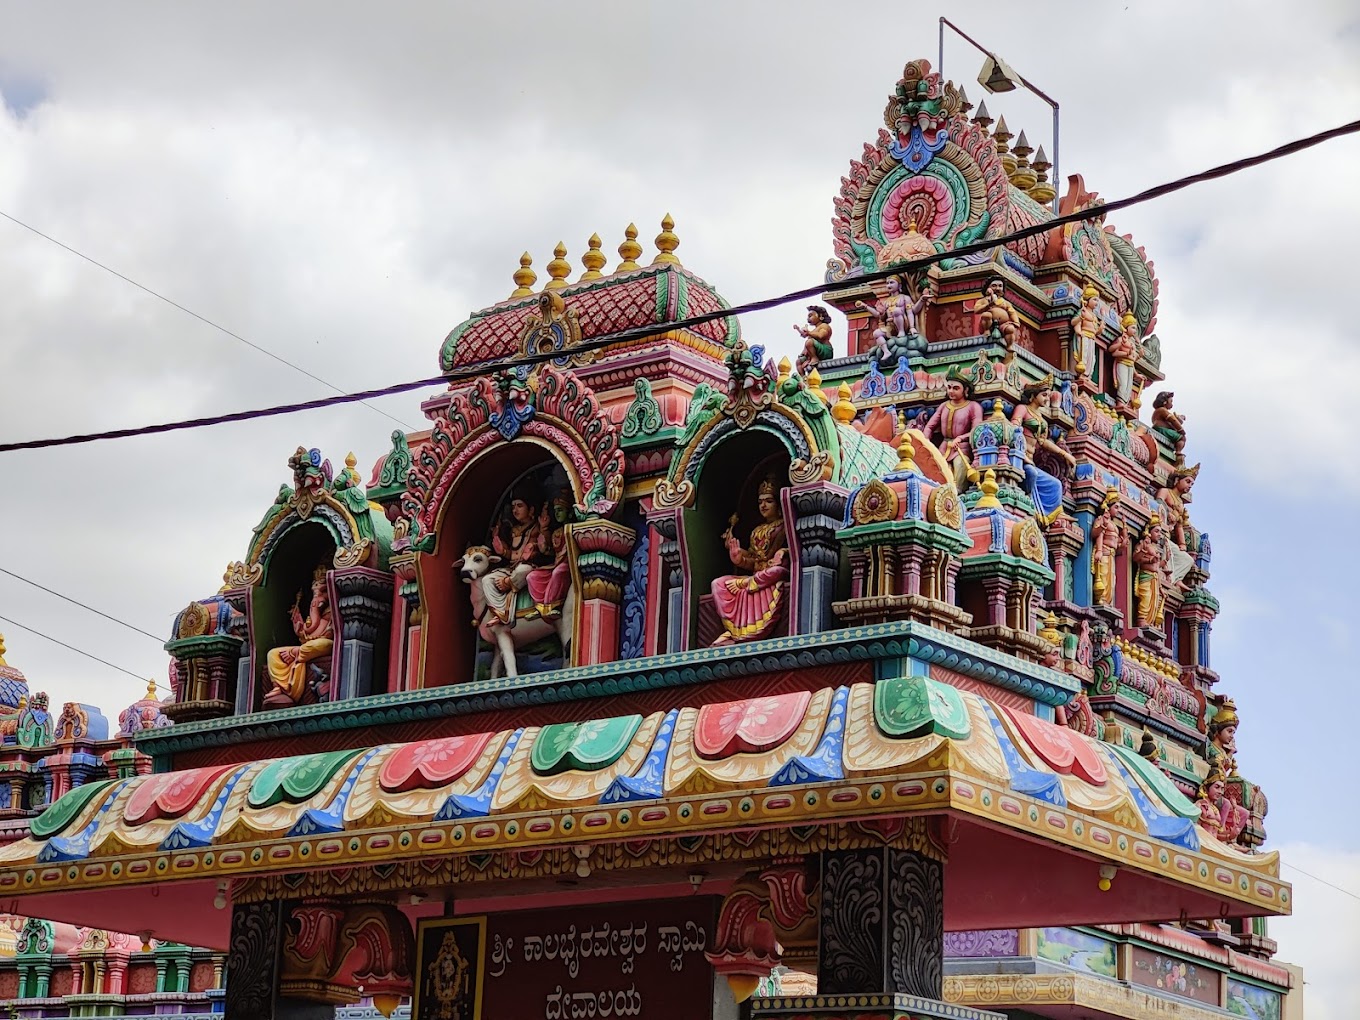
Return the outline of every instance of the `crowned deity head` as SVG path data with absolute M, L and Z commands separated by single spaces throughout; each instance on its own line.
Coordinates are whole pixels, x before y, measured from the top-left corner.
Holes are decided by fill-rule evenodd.
M 1188 497 L 1199 473 L 1200 465 L 1196 464 L 1192 467 L 1179 467 L 1171 475 L 1171 487 L 1183 497 Z
M 1047 403 L 1049 395 L 1053 388 L 1054 378 L 1051 373 L 1040 379 L 1027 385 L 1022 389 L 1021 400 L 1022 404 Z
M 1099 293 L 1094 286 L 1088 283 L 1084 288 L 1082 294 L 1082 300 L 1083 304 L 1086 308 L 1094 310 L 1099 298 Z
M 1235 737 L 1240 721 L 1233 699 L 1225 699 L 1208 726 L 1209 740 L 1223 751 L 1231 755 L 1236 752 Z
M 957 366 L 951 366 L 945 377 L 945 384 L 946 396 L 951 403 L 956 405 L 973 398 L 974 392 L 974 380 L 968 373 L 959 370 Z
M 780 517 L 778 495 L 778 486 L 774 476 L 770 475 L 763 479 L 759 484 L 757 492 L 757 508 L 763 521 L 774 521 Z
M 1216 803 L 1223 798 L 1226 787 L 1226 778 L 1221 769 L 1216 766 L 1211 766 L 1200 787 L 1199 797 L 1212 803 Z

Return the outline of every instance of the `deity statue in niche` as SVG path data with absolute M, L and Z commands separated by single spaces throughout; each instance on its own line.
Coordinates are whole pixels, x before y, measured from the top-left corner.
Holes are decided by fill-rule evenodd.
M 973 380 L 967 373 L 958 371 L 957 366 L 951 366 L 945 380 L 946 401 L 937 408 L 922 429 L 928 439 L 939 437 L 937 444 L 943 456 L 952 468 L 956 486 L 962 493 L 967 487 L 971 447 L 970 438 L 973 428 L 982 422 L 983 414 L 982 407 L 973 397 Z
M 1184 417 L 1173 411 L 1174 393 L 1170 391 L 1162 391 L 1157 394 L 1153 403 L 1154 408 L 1151 420 L 1153 430 L 1163 436 L 1171 444 L 1178 463 L 1183 463 L 1184 457 L 1183 452 L 1186 440 Z
M 305 704 L 321 700 L 328 683 L 328 661 L 334 646 L 332 613 L 326 580 L 327 570 L 324 564 L 316 566 L 310 583 L 302 588 L 288 614 L 299 645 L 279 647 L 269 650 L 267 657 L 267 667 L 271 688 L 263 697 L 264 704 L 271 706 Z
M 857 301 L 857 307 L 869 313 L 878 324 L 873 333 L 874 342 L 873 353 L 882 365 L 895 365 L 901 357 L 924 351 L 927 342 L 918 325 L 918 317 L 934 298 L 929 278 L 923 275 L 921 282 L 910 294 L 903 292 L 902 278 L 893 275 L 884 281 L 885 295 L 872 306 L 862 301 Z
M 1135 589 L 1137 605 L 1136 621 L 1138 626 L 1161 629 L 1165 608 L 1165 587 L 1168 582 L 1166 567 L 1168 557 L 1167 542 L 1159 514 L 1153 513 L 1131 553 L 1136 570 Z
M 1226 796 L 1226 778 L 1219 766 L 1211 766 L 1201 785 L 1196 805 L 1201 812 L 1200 825 L 1222 843 L 1233 844 L 1250 819 L 1250 813 L 1243 807 Z
M 1098 309 L 1099 295 L 1096 289 L 1089 284 L 1083 289 L 1081 307 L 1072 320 L 1074 335 L 1075 370 L 1077 375 L 1089 378 L 1094 371 L 1097 355 L 1096 339 L 1102 328 L 1101 316 Z
M 1136 317 L 1127 312 L 1121 320 L 1122 332 L 1110 346 L 1109 350 L 1114 366 L 1114 385 L 1117 409 L 1125 415 L 1134 416 L 1132 404 L 1134 391 L 1135 371 L 1135 362 L 1139 352 L 1139 331 Z
M 756 505 L 760 520 L 752 529 L 747 547 L 743 547 L 734 532 L 740 517 L 734 513 L 722 537 L 729 560 L 742 573 L 720 576 L 711 585 L 714 606 L 723 626 L 723 632 L 713 644 L 718 645 L 766 637 L 775 629 L 783 612 L 789 573 L 789 554 L 786 530 L 780 507 L 778 485 L 773 475 L 761 480 L 757 488 Z
M 1028 385 L 1022 390 L 1021 399 L 1012 412 L 1012 422 L 1024 431 L 1026 443 L 1026 458 L 1024 464 L 1025 488 L 1035 505 L 1039 522 L 1046 527 L 1062 513 L 1062 484 L 1059 479 L 1035 465 L 1035 454 L 1042 449 L 1062 460 L 1070 467 L 1075 465 L 1075 457 L 1048 438 L 1048 410 L 1052 404 L 1053 378 L 1051 374 L 1044 378 Z
M 509 489 L 495 515 L 487 544 L 469 546 L 453 566 L 460 579 L 469 585 L 474 624 L 479 636 L 475 668 L 477 678 L 511 676 L 559 668 L 566 664 L 574 626 L 572 587 L 566 531 L 573 500 L 571 485 L 560 467 L 553 463 L 531 471 Z
M 1099 606 L 1112 605 L 1115 593 L 1115 567 L 1117 554 L 1127 540 L 1127 530 L 1119 511 L 1119 491 L 1111 487 L 1107 492 L 1099 510 L 1091 525 L 1090 538 L 1092 549 L 1092 586 L 1093 604 Z
M 822 361 L 831 359 L 835 355 L 831 341 L 832 335 L 831 317 L 825 306 L 813 305 L 807 308 L 807 326 L 802 326 L 795 324 L 793 328 L 805 341 L 802 352 L 796 357 L 796 366 L 799 374 L 805 376 Z
M 1191 468 L 1179 467 L 1170 474 L 1167 485 L 1158 491 L 1158 497 L 1164 505 L 1170 540 L 1169 553 L 1169 574 L 1171 583 L 1180 583 L 1195 565 L 1194 557 L 1188 552 L 1192 530 L 1189 521 L 1187 505 L 1192 501 L 1191 492 L 1199 471 L 1199 464 Z
M 1208 725 L 1208 743 L 1206 757 L 1211 766 L 1217 766 L 1227 778 L 1237 775 L 1235 736 L 1240 722 L 1233 699 L 1225 699 Z
M 1000 339 L 1007 351 L 1011 350 L 1018 334 L 1020 322 L 1019 315 L 1013 304 L 1005 296 L 1005 281 L 999 277 L 993 277 L 988 280 L 983 295 L 973 303 L 971 310 L 975 317 L 975 327 L 981 336 Z

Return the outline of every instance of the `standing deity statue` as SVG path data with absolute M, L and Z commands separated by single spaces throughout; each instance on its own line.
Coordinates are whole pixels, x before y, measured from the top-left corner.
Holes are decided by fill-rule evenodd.
M 564 600 L 571 586 L 566 527 L 570 515 L 572 501 L 570 491 L 563 489 L 544 504 L 538 519 L 538 527 L 536 564 L 527 576 L 527 588 L 542 618 L 551 619 L 561 615 Z
M 1153 513 L 1132 551 L 1132 558 L 1136 569 L 1135 588 L 1137 603 L 1136 621 L 1139 627 L 1162 628 L 1165 608 L 1165 588 L 1168 582 L 1167 567 L 1168 549 L 1163 527 L 1159 515 Z
M 1222 843 L 1231 844 L 1235 842 L 1250 819 L 1250 812 L 1226 796 L 1226 777 L 1219 767 L 1212 765 L 1201 785 L 1196 805 L 1201 810 L 1200 825 Z
M 722 536 L 731 564 L 746 573 L 720 576 L 711 583 L 714 606 L 725 630 L 714 645 L 759 639 L 768 635 L 778 623 L 782 610 L 789 572 L 789 555 L 786 530 L 780 509 L 776 480 L 772 476 L 761 481 L 757 493 L 757 507 L 761 520 L 751 531 L 749 548 L 744 548 L 733 533 L 739 517 L 734 514 Z
M 1018 313 L 1014 306 L 1005 296 L 1005 283 L 1001 277 L 992 277 L 987 283 L 983 294 L 973 305 L 971 309 L 975 317 L 975 326 L 980 336 L 1000 338 L 1007 351 L 1011 350 L 1018 334 L 1020 321 Z
M 793 328 L 805 341 L 802 352 L 796 357 L 796 366 L 800 375 L 805 376 L 822 361 L 834 358 L 834 349 L 831 342 L 832 332 L 831 317 L 825 306 L 813 305 L 807 307 L 807 326 L 802 326 L 795 324 Z
M 1240 724 L 1234 700 L 1225 698 L 1208 725 L 1208 741 L 1206 757 L 1210 765 L 1219 767 L 1226 778 L 1237 775 L 1235 735 Z
M 1108 349 L 1114 364 L 1114 385 L 1117 409 L 1126 415 L 1133 416 L 1132 404 L 1134 392 L 1135 362 L 1139 354 L 1140 346 L 1139 330 L 1136 317 L 1130 313 L 1126 313 L 1121 320 L 1122 331 Z
M 1075 460 L 1069 452 L 1056 444 L 1048 436 L 1047 414 L 1052 403 L 1053 379 L 1051 375 L 1028 385 L 1022 390 L 1021 399 L 1012 412 L 1012 422 L 1023 430 L 1026 442 L 1024 473 L 1026 490 L 1035 505 L 1039 522 L 1046 527 L 1062 513 L 1062 483 L 1058 478 L 1037 467 L 1034 462 L 1034 455 L 1040 447 L 1073 467 Z
M 326 567 L 320 564 L 315 571 L 310 585 L 301 590 L 296 601 L 290 608 L 290 620 L 299 645 L 273 648 L 267 653 L 267 668 L 272 687 L 263 700 L 268 704 L 301 704 L 316 699 L 308 684 L 308 675 L 312 661 L 328 657 L 332 652 L 334 631 L 326 579 Z M 303 601 L 307 600 L 306 617 L 302 613 Z
M 1174 392 L 1162 391 L 1157 394 L 1153 402 L 1154 409 L 1151 420 L 1153 430 L 1160 434 L 1170 442 L 1176 457 L 1177 463 L 1183 463 L 1184 457 L 1183 452 L 1186 440 L 1186 434 L 1184 425 L 1185 417 L 1173 411 Z
M 1072 320 L 1074 335 L 1075 372 L 1080 377 L 1090 378 L 1096 366 L 1097 352 L 1096 339 L 1102 328 L 1101 316 L 1098 309 L 1099 295 L 1097 290 L 1089 284 L 1083 289 L 1081 307 Z
M 973 379 L 952 365 L 946 375 L 945 390 L 947 399 L 934 412 L 922 430 L 928 439 L 939 437 L 937 443 L 943 456 L 952 468 L 956 485 L 960 492 L 966 489 L 968 480 L 971 431 L 982 421 L 983 413 L 980 403 L 973 399 Z
M 914 349 L 923 349 L 924 338 L 918 326 L 918 317 L 934 297 L 928 279 L 923 283 L 915 297 L 904 294 L 902 280 L 896 276 L 890 276 L 884 282 L 887 294 L 872 306 L 860 301 L 856 302 L 857 307 L 869 313 L 878 324 L 873 333 L 875 355 L 881 364 L 894 365 L 900 357 L 910 354 Z
M 1127 540 L 1127 529 L 1119 512 L 1119 491 L 1111 487 L 1107 492 L 1090 528 L 1093 605 L 1104 606 L 1113 604 L 1115 593 L 1115 567 L 1117 554 Z
M 1168 485 L 1158 491 L 1158 498 L 1163 502 L 1170 541 L 1170 580 L 1174 583 L 1180 583 L 1195 565 L 1195 561 L 1189 550 L 1193 530 L 1190 525 L 1187 506 L 1192 500 L 1191 492 L 1199 471 L 1199 464 L 1191 468 L 1179 467 L 1169 475 Z

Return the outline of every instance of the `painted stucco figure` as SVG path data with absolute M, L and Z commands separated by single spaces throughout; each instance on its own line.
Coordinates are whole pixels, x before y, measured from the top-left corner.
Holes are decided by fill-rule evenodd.
M 925 341 L 919 326 L 919 316 L 933 298 L 928 281 L 923 283 L 914 296 L 904 293 L 901 277 L 891 276 L 884 281 L 886 292 L 882 299 L 870 305 L 862 301 L 857 302 L 857 307 L 870 313 L 878 324 L 873 333 L 874 342 L 873 351 L 881 364 L 896 364 L 898 358 L 922 349 Z
M 264 697 L 267 704 L 301 704 L 318 699 L 318 694 L 309 684 L 311 664 L 330 656 L 334 647 L 332 615 L 324 566 L 318 566 L 308 587 L 300 592 L 296 601 L 290 608 L 289 617 L 299 645 L 274 648 L 267 654 L 267 669 L 272 688 Z M 302 609 L 305 599 L 307 608 L 305 617 Z
M 528 593 L 541 616 L 547 619 L 559 616 L 571 584 L 566 528 L 571 509 L 571 493 L 562 489 L 544 504 L 538 519 L 536 564 L 526 577 Z
M 806 326 L 794 324 L 793 328 L 804 340 L 803 348 L 796 360 L 796 366 L 799 373 L 805 375 L 822 361 L 831 359 L 834 355 L 834 349 L 831 342 L 832 334 L 831 317 L 825 306 L 813 305 L 807 308 L 807 322 Z
M 1075 463 L 1071 454 L 1050 440 L 1047 434 L 1047 417 L 1053 390 L 1053 377 L 1050 375 L 1022 389 L 1021 399 L 1012 412 L 1011 422 L 1024 430 L 1026 445 L 1026 460 L 1024 464 L 1025 488 L 1035 505 L 1039 522 L 1046 526 L 1062 514 L 1063 487 L 1060 479 L 1035 465 L 1035 455 L 1041 448 L 1071 466 Z
M 1173 410 L 1174 392 L 1164 391 L 1157 394 L 1154 400 L 1154 408 L 1151 420 L 1153 430 L 1161 435 L 1171 444 L 1178 462 L 1182 461 L 1186 437 L 1184 417 Z
M 1180 583 L 1194 566 L 1195 562 L 1190 550 L 1193 530 L 1189 522 L 1188 505 L 1192 500 L 1191 492 L 1199 471 L 1199 464 L 1191 468 L 1180 467 L 1173 471 L 1168 480 L 1168 485 L 1158 490 L 1158 498 L 1164 503 L 1166 524 L 1170 541 L 1169 548 L 1169 574 L 1171 583 Z
M 1121 320 L 1122 331 L 1108 349 L 1113 363 L 1114 387 L 1117 409 L 1128 416 L 1134 416 L 1132 404 L 1134 395 L 1135 362 L 1139 352 L 1139 332 L 1136 318 L 1130 313 L 1126 313 Z
M 987 283 L 983 294 L 973 305 L 971 309 L 975 317 L 975 327 L 979 335 L 1000 339 L 1008 351 L 1012 348 L 1019 332 L 1019 315 L 1013 304 L 1005 297 L 1005 282 L 999 277 L 993 277 Z
M 734 514 L 722 537 L 729 559 L 742 573 L 720 576 L 713 581 L 711 588 L 715 607 L 724 629 L 715 644 L 754 640 L 769 635 L 778 623 L 783 610 L 789 572 L 789 554 L 785 526 L 780 509 L 777 487 L 774 478 L 765 478 L 758 486 L 757 507 L 761 521 L 752 528 L 748 547 L 744 549 L 733 532 L 738 518 Z
M 1074 335 L 1075 370 L 1078 376 L 1090 377 L 1095 371 L 1097 355 L 1096 339 L 1103 327 L 1098 307 L 1099 297 L 1098 291 L 1089 284 L 1083 289 L 1081 307 L 1072 320 Z
M 1104 606 L 1113 604 L 1115 593 L 1115 567 L 1117 554 L 1127 541 L 1127 530 L 1119 511 L 1119 494 L 1117 489 L 1110 489 L 1107 493 L 1092 523 L 1090 531 L 1093 605 Z
M 953 472 L 956 487 L 961 491 L 967 488 L 971 449 L 970 436 L 975 426 L 981 423 L 983 416 L 982 405 L 973 399 L 973 383 L 971 377 L 951 365 L 945 381 L 946 400 L 932 413 L 923 430 L 926 437 L 936 442 Z
M 1226 777 L 1219 767 L 1212 765 L 1201 785 L 1196 805 L 1200 810 L 1200 825 L 1221 842 L 1230 844 L 1236 841 L 1250 818 L 1250 812 L 1226 796 Z
M 1154 513 L 1149 520 L 1133 550 L 1132 557 L 1136 572 L 1135 579 L 1135 592 L 1137 604 L 1136 620 L 1138 626 L 1162 629 L 1165 609 L 1165 589 L 1168 582 L 1167 567 L 1167 542 L 1160 516 Z

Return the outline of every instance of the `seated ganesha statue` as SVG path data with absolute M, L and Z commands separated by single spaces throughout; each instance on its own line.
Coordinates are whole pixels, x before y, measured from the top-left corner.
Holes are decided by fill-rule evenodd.
M 267 667 L 271 686 L 264 696 L 264 705 L 274 707 L 312 703 L 320 700 L 321 688 L 329 671 L 325 667 L 334 647 L 332 614 L 326 582 L 326 567 L 317 566 L 309 587 L 302 590 L 290 610 L 290 620 L 299 645 L 278 647 L 270 650 L 267 656 Z M 306 616 L 301 612 L 304 599 L 308 599 Z
M 714 646 L 740 641 L 756 640 L 770 635 L 779 623 L 783 611 L 789 573 L 789 554 L 786 531 L 779 504 L 777 485 L 773 476 L 760 481 L 757 493 L 757 507 L 761 520 L 752 530 L 748 547 L 744 548 L 733 533 L 739 517 L 733 514 L 723 537 L 729 559 L 742 573 L 720 576 L 713 581 L 711 588 L 714 605 L 723 627 L 723 633 L 714 641 Z

